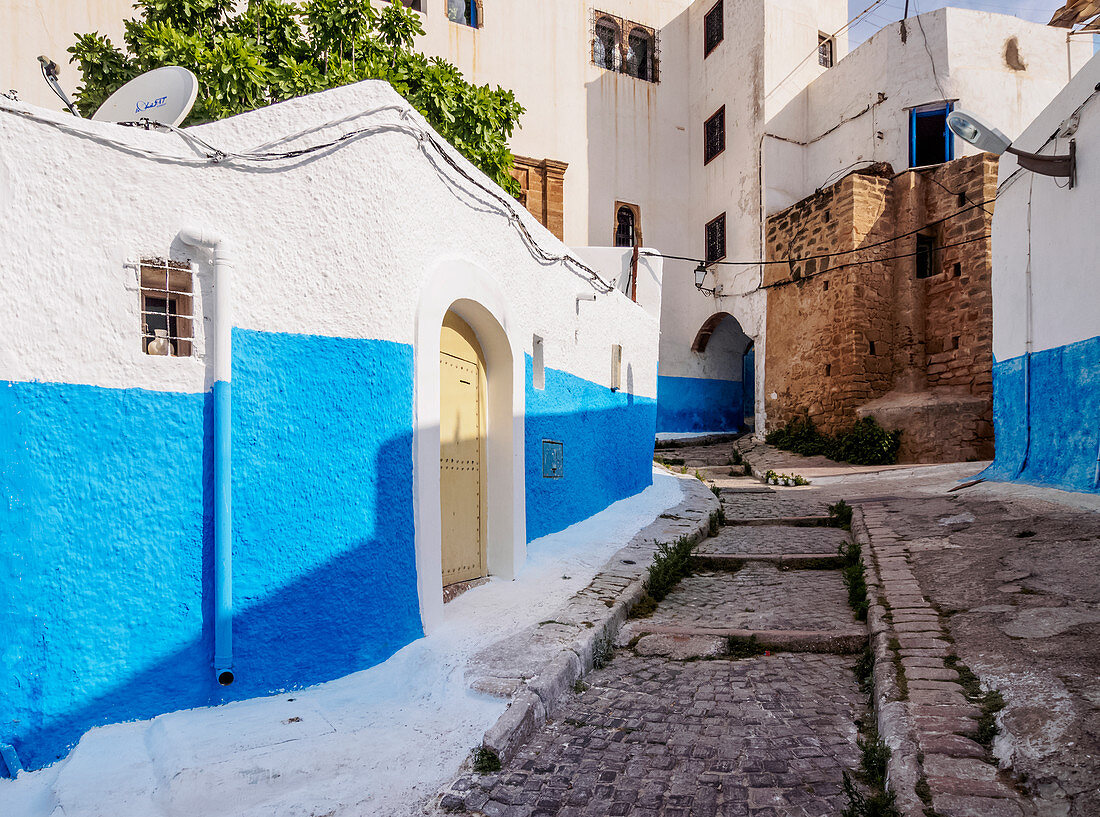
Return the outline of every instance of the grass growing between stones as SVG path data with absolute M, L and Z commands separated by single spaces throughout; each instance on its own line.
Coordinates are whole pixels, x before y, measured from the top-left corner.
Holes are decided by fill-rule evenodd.
M 840 546 L 837 553 L 844 563 L 842 570 L 842 577 L 848 593 L 848 603 L 859 621 L 863 621 L 867 619 L 869 603 L 865 576 L 866 570 L 861 558 L 861 545 L 856 541 L 849 541 Z
M 500 758 L 494 750 L 484 746 L 478 746 L 473 751 L 473 771 L 479 775 L 486 775 L 501 771 L 502 766 Z
M 909 695 L 907 679 L 905 674 L 900 652 L 900 642 L 898 638 L 894 637 L 889 640 L 889 645 L 892 655 L 892 661 L 895 668 L 896 682 L 899 692 L 899 700 L 908 700 Z
M 712 512 L 709 517 L 709 535 L 713 537 L 719 533 L 722 526 L 726 524 L 726 516 L 723 507 L 720 505 L 718 509 Z
M 631 618 L 643 618 L 652 615 L 656 607 L 681 580 L 692 573 L 692 554 L 696 543 L 692 537 L 684 536 L 672 543 L 660 543 L 653 561 L 648 570 L 648 576 L 644 585 L 644 594 L 629 614 Z M 715 513 L 711 517 L 711 529 L 715 528 Z
M 861 753 L 860 768 L 854 775 L 846 771 L 843 775 L 843 789 L 848 802 L 846 807 L 841 811 L 841 817 L 901 817 L 894 793 L 887 789 L 887 766 L 891 753 L 889 748 L 880 738 L 873 719 L 861 723 L 866 736 L 857 738 L 857 745 Z
M 844 499 L 837 502 L 828 507 L 829 515 L 833 525 L 846 530 L 851 530 L 851 525 L 853 513 L 853 508 Z
M 999 731 L 996 721 L 996 715 L 1007 706 L 1003 696 L 996 690 L 983 691 L 978 676 L 955 655 L 950 655 L 945 658 L 944 664 L 958 673 L 960 685 L 967 700 L 976 705 L 981 711 L 978 721 L 978 728 L 975 740 L 985 748 L 987 752 L 991 752 L 993 743 Z

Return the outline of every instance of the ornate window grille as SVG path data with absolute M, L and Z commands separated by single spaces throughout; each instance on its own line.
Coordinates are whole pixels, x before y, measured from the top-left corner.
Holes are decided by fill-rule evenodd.
M 704 129 L 704 164 L 708 163 L 725 150 L 725 110 L 723 106 L 705 122 Z

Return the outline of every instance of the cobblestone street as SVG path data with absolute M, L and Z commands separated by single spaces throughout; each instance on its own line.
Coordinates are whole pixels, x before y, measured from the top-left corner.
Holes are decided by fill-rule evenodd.
M 795 553 L 832 559 L 849 534 L 835 528 L 774 524 L 775 519 L 828 516 L 827 504 L 817 495 L 768 487 L 744 477 L 719 495 L 729 523 L 696 549 L 703 562 L 661 602 L 651 616 L 628 620 L 607 663 L 565 694 L 545 725 L 493 774 L 465 773 L 441 796 L 439 809 L 498 817 L 710 815 L 817 817 L 838 814 L 847 802 L 842 791 L 842 772 L 858 767 L 857 722 L 866 712 L 866 697 L 858 688 L 852 653 L 866 642 L 865 626 L 853 617 L 839 569 L 790 569 L 781 559 Z M 798 632 L 798 652 L 773 651 L 739 659 L 731 657 L 727 633 L 743 638 L 761 635 L 759 653 L 784 631 Z M 726 444 L 698 448 L 694 455 L 716 463 L 728 460 L 732 446 Z M 840 632 L 848 636 L 845 649 L 835 649 Z

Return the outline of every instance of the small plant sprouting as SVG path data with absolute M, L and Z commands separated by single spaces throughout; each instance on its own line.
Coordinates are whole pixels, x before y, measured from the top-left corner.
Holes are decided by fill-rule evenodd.
M 574 693 L 579 695 L 583 693 L 589 689 L 589 685 L 579 678 L 573 685 L 573 689 Z
M 711 485 L 710 488 L 711 492 L 716 496 L 714 497 L 720 498 L 720 488 L 716 485 Z
M 647 618 L 651 616 L 657 608 L 657 601 L 646 592 L 634 606 L 631 611 L 629 617 L 635 619 Z
M 743 464 L 743 457 L 741 453 L 738 449 L 734 448 L 730 456 L 728 464 L 732 466 L 737 466 Z
M 850 530 L 852 521 L 853 509 L 844 499 L 837 502 L 828 507 L 829 515 L 834 525 L 846 530 Z
M 473 771 L 479 775 L 487 775 L 500 771 L 502 767 L 501 761 L 499 755 L 493 750 L 483 745 L 476 747 L 473 751 Z
M 645 590 L 656 603 L 662 601 L 679 581 L 691 573 L 691 555 L 696 543 L 692 538 L 685 536 L 672 543 L 659 543 L 653 563 L 649 566 L 649 574 L 645 584 Z
M 610 662 L 613 656 L 614 648 L 611 636 L 605 635 L 596 640 L 593 647 L 593 668 L 598 670 L 607 666 Z
M 712 512 L 709 517 L 709 536 L 713 537 L 718 535 L 722 526 L 727 522 L 723 507 L 719 506 L 719 508 Z

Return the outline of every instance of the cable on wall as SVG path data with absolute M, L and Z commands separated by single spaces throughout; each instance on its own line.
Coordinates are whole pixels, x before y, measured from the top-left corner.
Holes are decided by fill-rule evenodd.
M 365 136 L 376 134 L 383 128 L 412 135 L 424 150 L 425 144 L 454 171 L 464 179 L 492 197 L 504 210 L 504 215 L 517 231 L 527 249 L 539 261 L 548 264 L 560 263 L 585 280 L 600 294 L 615 292 L 615 287 L 582 261 L 569 253 L 554 253 L 545 249 L 529 229 L 517 209 L 519 205 L 506 194 L 484 183 L 464 168 L 451 153 L 453 149 L 409 116 L 412 109 L 399 105 L 386 105 L 291 135 L 253 150 L 239 153 L 219 149 L 205 140 L 186 130 L 145 119 L 121 124 L 147 129 L 165 129 L 175 134 L 196 153 L 195 160 L 155 152 L 55 121 L 30 112 L 0 105 L 2 111 L 88 139 L 129 154 L 156 161 L 178 164 L 224 164 L 287 161 L 320 153 Z M 303 135 L 355 118 L 374 115 L 388 111 L 399 111 L 404 124 L 397 126 L 372 126 L 349 131 L 330 141 L 291 150 L 275 151 L 263 149 L 273 144 L 290 141 Z

